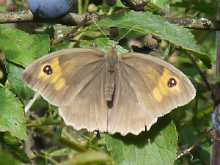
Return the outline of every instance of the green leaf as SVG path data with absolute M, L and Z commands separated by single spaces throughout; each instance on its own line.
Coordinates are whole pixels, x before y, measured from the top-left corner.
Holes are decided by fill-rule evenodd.
M 62 148 L 64 149 L 59 149 L 54 151 L 49 154 L 51 156 L 68 156 L 73 155 L 77 152 L 69 148 Z
M 83 41 L 80 43 L 80 47 L 87 48 L 92 48 L 96 49 L 101 50 L 107 53 L 109 53 L 109 51 L 112 47 L 113 46 L 116 44 L 115 42 L 110 40 L 107 38 L 97 38 L 97 39 L 89 41 Z M 116 47 L 118 51 L 119 54 L 123 53 L 127 53 L 129 51 L 125 49 L 118 45 L 116 45 Z M 97 44 L 97 47 L 94 48 L 93 45 L 93 44 Z
M 11 136 L 9 132 L 4 132 L 6 133 L 0 133 L 0 142 L 4 144 L 8 147 L 10 148 L 11 152 L 13 152 L 13 153 L 16 158 L 24 163 L 31 163 L 31 161 L 27 155 L 22 149 L 21 147 L 21 143 L 15 138 Z M 4 163 L 0 163 L 1 164 L 7 164 L 5 161 Z
M 220 82 L 220 76 L 213 78 L 213 81 L 218 82 Z
M 12 58 L 9 57 L 7 62 L 6 65 L 8 75 L 8 79 L 15 93 L 20 97 L 26 100 L 33 98 L 34 94 L 34 92 L 29 88 L 26 85 L 23 81 L 21 76 L 24 69 L 14 63 L 10 62 L 10 59 Z M 35 58 L 39 58 L 44 55 L 47 54 L 50 48 L 49 40 L 49 36 L 45 34 L 36 34 L 34 38 L 35 41 L 37 46 L 36 50 L 33 54 L 35 55 L 33 56 L 28 56 L 28 54 L 25 55 L 27 55 L 25 59 L 22 61 L 26 60 L 32 62 L 36 59 Z M 30 38 L 33 36 L 29 36 Z M 11 60 L 14 62 L 16 61 Z M 21 62 L 20 64 L 22 65 Z M 36 57 L 35 56 L 36 54 Z M 34 57 L 34 60 L 33 58 Z
M 130 134 L 126 136 L 122 136 L 118 134 L 112 136 L 108 134 L 105 135 L 105 139 L 107 144 L 107 148 L 110 152 L 115 161 L 116 164 L 123 165 L 131 164 L 150 165 L 154 165 L 165 164 L 169 165 L 174 163 L 174 159 L 176 158 L 177 148 L 177 139 L 178 139 L 176 130 L 174 125 L 166 120 L 159 120 L 159 122 L 152 127 L 150 131 L 146 132 L 143 132 L 137 136 Z M 164 119 L 167 117 L 163 118 Z
M 7 61 L 6 68 L 7 68 L 8 78 L 9 82 L 10 82 L 13 89 L 16 94 L 20 97 L 26 100 L 33 98 L 34 94 L 34 92 L 29 88 L 27 86 L 23 81 L 21 76 L 24 69 L 18 66 L 13 63 L 12 63 L 9 61 Z
M 80 154 L 74 156 L 74 158 L 66 161 L 64 162 L 61 163 L 63 164 L 80 165 L 97 164 L 109 164 L 110 161 L 111 163 L 111 158 L 106 153 L 97 151 L 89 150 L 88 151 L 80 153 Z
M 67 41 L 59 43 L 58 44 L 52 47 L 51 48 L 52 53 L 53 52 L 58 50 L 65 49 L 69 48 L 71 42 L 70 41 Z
M 197 12 L 204 13 L 205 13 L 205 17 L 207 18 L 207 16 L 210 17 L 216 17 L 217 12 L 216 8 L 216 4 L 215 2 L 210 3 L 210 1 L 198 0 L 200 1 L 184 0 L 181 2 L 177 2 L 169 4 L 172 6 L 170 7 L 178 7 L 179 9 L 184 8 L 185 8 L 185 9 L 190 11 L 189 14 L 191 14 L 193 9 L 194 10 Z
M 13 156 L 13 155 L 8 152 L 4 152 L 3 150 L 0 150 L 0 164 L 2 165 L 6 164 L 4 165 L 17 165 L 22 164 L 17 162 L 16 162 Z
M 7 5 L 3 5 L 5 6 L 1 6 L 0 9 L 0 13 L 6 13 L 8 9 L 7 10 Z M 1 25 L 2 25 L 2 24 L 1 23 Z
M 10 61 L 23 66 L 24 67 L 26 67 L 35 60 L 35 58 L 37 47 L 37 42 L 35 37 L 28 34 L 22 31 L 14 29 L 10 29 L 0 33 L 0 48 L 4 53 L 5 54 L 7 59 Z
M 56 130 L 54 135 L 53 136 L 53 143 L 56 143 L 60 140 L 62 132 L 62 127 L 58 127 L 57 130 Z
M 126 7 L 120 0 L 116 0 L 116 2 L 115 6 L 112 7 L 126 8 Z
M 23 106 L 17 97 L 10 91 L 6 89 L 0 88 L 0 103 L 1 107 L 0 114 L 0 132 L 4 132 L 8 131 L 14 136 L 18 137 L 19 139 L 28 140 L 28 137 L 26 133 L 26 127 L 25 125 L 26 121 L 24 116 L 24 112 L 22 106 Z
M 45 34 L 37 34 L 33 36 L 37 37 L 36 38 L 37 42 L 38 47 L 37 45 L 36 59 L 37 59 L 47 54 L 48 54 L 48 53 L 50 49 L 50 45 L 49 40 L 50 42 L 49 36 Z
M 43 33 L 49 35 L 50 40 L 51 39 L 54 39 L 55 30 L 53 26 L 48 26 L 44 31 Z
M 158 7 L 160 8 L 164 8 L 165 5 L 169 4 L 169 0 L 151 0 L 150 2 L 154 4 Z
M 211 61 L 210 57 L 203 53 L 199 50 L 195 40 L 194 37 L 189 30 L 183 28 L 183 27 L 173 24 L 171 24 L 163 19 L 165 18 L 157 15 L 153 15 L 151 12 L 146 13 L 130 11 L 131 12 L 122 12 L 115 14 L 111 15 L 111 16 L 97 22 L 100 27 L 103 28 L 115 27 L 116 26 L 122 29 L 127 29 L 128 32 L 132 27 L 133 29 L 131 30 L 142 35 L 146 35 L 150 33 L 160 38 L 161 39 L 168 41 L 172 43 L 178 47 L 191 52 L 192 53 L 202 61 L 209 69 L 211 66 Z M 92 25 L 87 28 L 97 29 L 96 25 Z

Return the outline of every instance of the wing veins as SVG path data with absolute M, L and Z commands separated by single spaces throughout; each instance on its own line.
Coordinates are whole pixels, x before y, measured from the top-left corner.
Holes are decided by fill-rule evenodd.
M 125 62 L 122 63 L 129 67 L 135 70 L 136 72 L 137 70 L 137 72 L 143 81 L 145 85 L 149 90 L 152 97 L 153 97 L 152 91 L 150 90 L 148 85 L 146 83 L 142 77 L 140 73 L 145 73 L 145 72 L 139 69 L 137 69 L 133 66 L 130 65 Z M 157 86 L 156 82 L 151 79 L 150 76 L 149 77 L 147 73 L 148 78 L 150 78 L 148 79 L 152 81 L 150 82 L 156 87 Z M 173 108 L 174 106 L 173 102 L 171 102 L 171 99 L 168 99 L 170 103 L 172 106 Z M 156 67 L 152 69 L 156 70 L 159 74 L 159 69 Z M 178 100 L 178 97 L 175 95 L 174 97 Z M 141 59 L 145 60 L 147 59 L 143 58 Z M 155 62 L 158 66 L 159 64 Z

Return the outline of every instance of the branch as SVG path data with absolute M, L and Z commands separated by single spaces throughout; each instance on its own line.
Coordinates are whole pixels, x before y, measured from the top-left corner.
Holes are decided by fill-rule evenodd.
M 213 30 L 217 31 L 220 30 L 220 21 L 214 20 L 210 20 L 206 18 L 201 18 L 197 19 L 191 18 L 179 18 L 165 17 L 165 21 L 166 20 L 171 23 L 173 24 L 177 24 L 184 27 L 185 28 L 191 29 L 206 30 Z
M 212 148 L 211 156 L 210 160 L 211 159 L 210 163 L 211 165 L 215 165 L 220 164 L 220 135 L 216 132 L 218 131 L 214 131 L 213 143 Z M 216 64 L 216 77 L 220 76 L 220 32 L 216 32 Z M 215 93 L 217 101 L 215 104 L 215 107 L 220 101 L 220 84 L 218 81 L 215 86 Z M 218 1 L 217 6 L 217 19 L 220 20 L 220 5 Z
M 204 18 L 195 19 L 191 18 L 180 18 L 164 17 L 166 18 L 164 19 L 173 24 L 177 24 L 184 27 L 185 28 L 191 29 L 208 30 L 212 30 L 216 31 L 220 30 L 220 21 L 215 20 L 211 20 Z M 42 22 L 49 23 L 35 18 L 33 15 L 28 9 L 27 11 L 23 11 L 6 13 L 0 13 L 0 24 L 11 23 L 34 22 Z M 64 25 L 75 26 L 79 24 L 79 23 L 83 21 L 85 15 L 81 14 L 70 13 L 63 18 L 57 21 L 50 23 L 58 23 Z M 106 15 L 99 15 L 95 13 L 94 13 L 90 15 L 91 17 L 96 19 L 97 21 L 107 17 Z M 89 25 L 93 23 L 92 21 L 88 21 L 85 25 Z
M 76 151 L 81 152 L 86 151 L 86 148 L 85 148 L 78 144 L 72 141 L 71 141 L 64 137 L 61 137 L 59 140 L 60 143 L 69 147 Z M 48 130 L 43 127 L 37 127 L 33 130 L 36 132 L 47 137 L 52 139 L 54 135 L 54 132 Z
M 54 43 L 50 44 L 53 46 L 63 41 L 68 38 L 69 38 L 70 35 L 74 33 L 82 26 L 86 24 L 86 22 L 87 22 L 92 19 L 87 15 L 85 15 L 84 19 L 81 21 L 83 22 L 81 22 L 76 26 L 75 27 L 74 29 L 73 29 L 65 35 L 64 36 L 57 39 L 52 42 Z M 73 39 L 73 36 L 72 37 Z
M 212 132 L 214 128 L 213 127 L 207 131 L 197 142 L 190 147 L 186 149 L 179 154 L 178 155 L 175 160 L 175 161 L 181 157 L 185 155 L 189 154 L 193 157 L 192 158 L 194 157 L 190 154 L 190 151 L 194 149 L 195 147 L 199 146 L 200 143 L 201 145 L 201 141 L 209 134 L 211 133 L 209 132 Z
M 40 20 L 33 16 L 33 15 L 30 10 L 26 10 L 28 11 L 11 12 L 7 13 L 0 13 L 0 24 L 10 23 L 14 23 L 31 22 L 41 22 L 48 23 L 48 22 L 41 20 Z M 85 17 L 85 15 L 84 14 L 80 14 L 70 13 L 64 17 L 63 18 L 56 21 L 50 22 L 53 23 L 58 23 L 64 25 L 75 26 L 81 23 Z M 106 17 L 107 16 L 101 16 L 96 14 L 92 14 L 90 15 L 92 18 L 95 17 L 95 19 L 100 20 Z M 88 25 L 89 25 L 93 23 L 92 21 L 89 21 L 85 24 Z

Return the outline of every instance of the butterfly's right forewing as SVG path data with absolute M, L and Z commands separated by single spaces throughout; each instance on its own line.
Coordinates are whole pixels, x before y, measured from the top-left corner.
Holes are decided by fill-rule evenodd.
M 76 96 L 89 82 L 93 77 L 100 69 L 103 65 L 105 61 L 104 57 L 105 53 L 101 51 L 90 49 L 68 49 L 64 50 L 58 51 L 47 55 L 37 60 L 25 69 L 22 76 L 24 81 L 30 88 L 39 93 L 50 103 L 59 106 L 68 105 Z M 45 71 L 48 67 L 51 72 L 47 72 Z

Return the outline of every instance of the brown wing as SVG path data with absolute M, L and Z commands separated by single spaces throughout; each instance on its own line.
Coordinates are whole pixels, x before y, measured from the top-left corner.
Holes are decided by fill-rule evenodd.
M 127 135 L 125 134 L 130 133 L 137 135 L 141 132 L 145 130 L 145 126 L 147 126 L 147 130 L 149 130 L 152 124 L 153 125 L 157 120 L 157 118 L 151 117 L 146 114 L 140 105 L 138 99 L 129 79 L 127 76 L 129 76 L 129 75 L 124 68 L 123 70 L 121 65 L 118 69 L 119 69 L 116 73 L 116 82 L 115 93 L 114 97 L 113 108 L 108 110 L 108 132 L 111 134 L 115 134 L 113 133 L 119 132 L 123 135 Z
M 79 130 L 83 128 L 85 128 L 89 131 L 91 131 L 98 130 L 102 132 L 106 132 L 107 130 L 107 106 L 106 102 L 104 98 L 104 91 L 105 75 L 106 71 L 104 67 L 98 71 L 93 77 L 87 85 L 83 87 L 81 91 L 77 94 L 73 102 L 66 106 L 63 106 L 59 107 L 59 112 L 60 114 L 63 118 L 66 124 L 72 126 L 76 129 Z
M 37 60 L 27 67 L 23 73 L 23 79 L 26 84 L 32 89 L 37 92 L 41 94 L 48 102 L 57 106 L 68 105 L 78 94 L 89 82 L 99 70 L 103 67 L 105 59 L 104 58 L 104 52 L 92 49 L 85 49 L 79 48 L 81 49 L 68 49 L 54 52 L 43 57 Z M 46 74 L 48 69 L 49 68 L 50 73 Z
M 137 100 L 143 111 L 150 116 L 155 117 L 159 117 L 164 115 L 168 113 L 173 109 L 179 106 L 185 105 L 189 102 L 195 97 L 196 91 L 193 85 L 187 77 L 179 70 L 172 65 L 162 60 L 155 57 L 150 56 L 136 53 L 125 53 L 120 56 L 121 59 L 119 63 L 120 71 L 124 75 L 126 74 L 125 78 L 129 85 L 132 89 Z
M 176 68 L 170 64 L 164 61 L 154 57 L 136 53 L 126 53 L 120 55 L 116 73 L 116 86 L 114 100 L 113 104 L 113 108 L 109 110 L 108 115 L 108 132 L 111 133 L 119 132 L 123 135 L 126 135 L 128 133 L 138 134 L 145 129 L 145 125 L 148 131 L 157 120 L 157 116 L 158 117 L 162 116 L 168 113 L 173 109 L 179 106 L 186 104 L 194 98 L 196 92 L 194 87 L 188 78 L 180 71 Z

